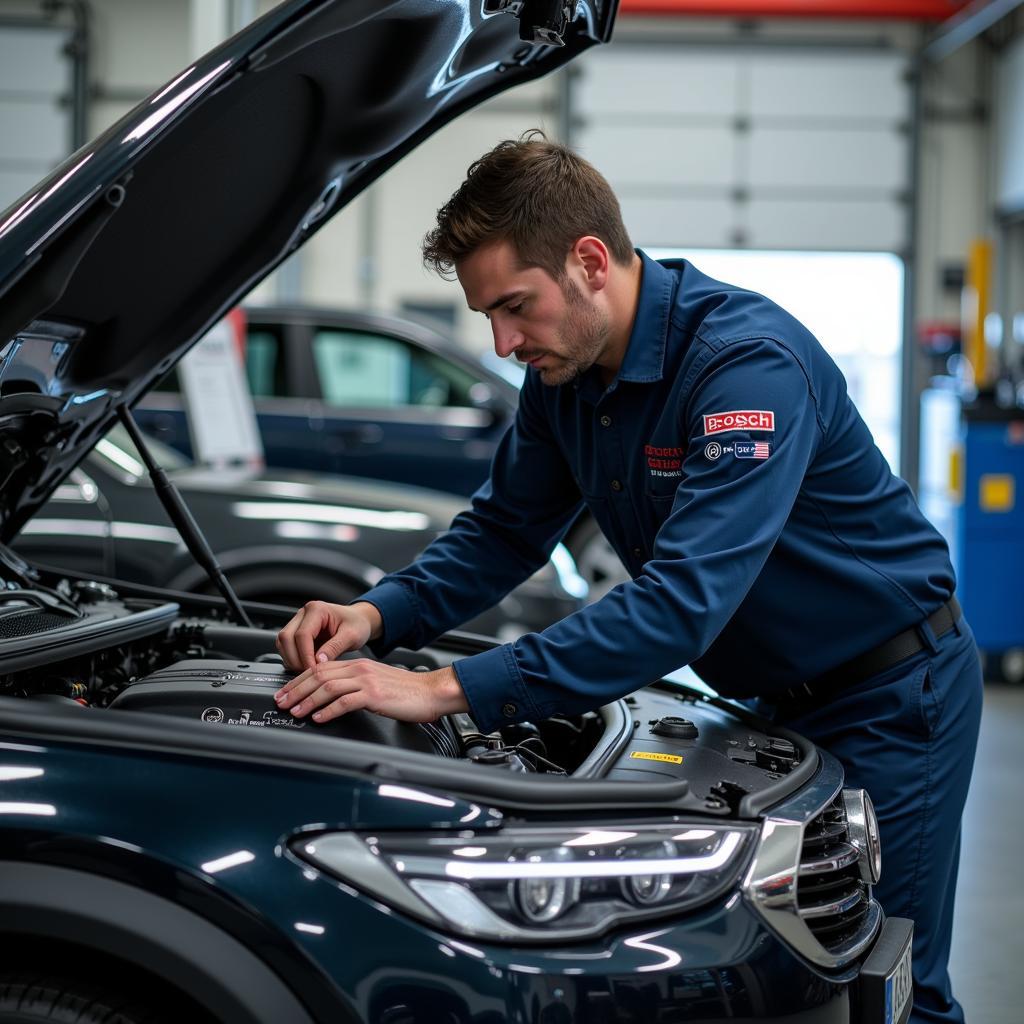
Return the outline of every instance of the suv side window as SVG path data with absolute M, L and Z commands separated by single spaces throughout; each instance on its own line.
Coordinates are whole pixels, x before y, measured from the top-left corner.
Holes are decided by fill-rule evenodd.
M 249 327 L 246 339 L 245 369 L 251 393 L 255 397 L 287 397 L 284 362 L 281 339 L 276 332 L 268 328 L 255 328 Z M 171 369 L 154 387 L 153 391 L 165 393 L 178 393 L 181 389 L 176 367 Z
M 345 407 L 388 407 L 411 406 L 438 407 L 471 407 L 469 393 L 476 379 L 461 367 L 441 357 L 399 339 L 366 332 L 320 329 L 313 336 L 313 354 L 324 401 L 331 405 Z
M 284 361 L 281 340 L 277 333 L 269 329 L 249 327 L 246 340 L 245 369 L 252 397 L 287 397 Z

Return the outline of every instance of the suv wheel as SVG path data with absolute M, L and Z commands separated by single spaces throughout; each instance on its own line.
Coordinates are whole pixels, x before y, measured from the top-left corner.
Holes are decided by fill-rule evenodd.
M 168 1018 L 140 1002 L 134 997 L 110 988 L 82 980 L 42 974 L 0 975 L 0 1024 L 116 1024 L 169 1024 Z

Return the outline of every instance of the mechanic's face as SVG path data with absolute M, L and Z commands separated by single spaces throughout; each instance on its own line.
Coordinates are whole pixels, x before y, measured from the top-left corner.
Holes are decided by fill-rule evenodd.
M 471 309 L 481 312 L 490 320 L 496 354 L 502 357 L 514 354 L 517 360 L 535 368 L 544 384 L 553 386 L 568 383 L 595 363 L 606 346 L 610 330 L 608 315 L 585 286 L 581 288 L 568 271 L 563 285 L 542 268 L 522 266 L 511 243 L 503 241 L 482 247 L 460 261 L 455 269 Z

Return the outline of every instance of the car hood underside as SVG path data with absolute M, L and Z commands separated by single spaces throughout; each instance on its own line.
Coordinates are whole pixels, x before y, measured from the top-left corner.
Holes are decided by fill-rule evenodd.
M 504 0 L 396 0 L 295 0 L 284 3 L 187 69 L 0 216 L 0 539 L 8 540 L 116 418 L 119 407 L 132 405 L 224 312 L 380 174 L 449 120 L 502 90 L 555 69 L 610 34 L 614 0 L 579 0 L 561 46 L 524 40 Z

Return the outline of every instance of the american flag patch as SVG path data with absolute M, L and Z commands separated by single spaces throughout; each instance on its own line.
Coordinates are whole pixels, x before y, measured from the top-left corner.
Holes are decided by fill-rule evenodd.
M 770 442 L 755 441 L 756 442 L 738 442 L 734 442 L 734 453 L 737 458 L 752 459 L 765 459 L 769 457 L 771 450 L 771 446 Z

